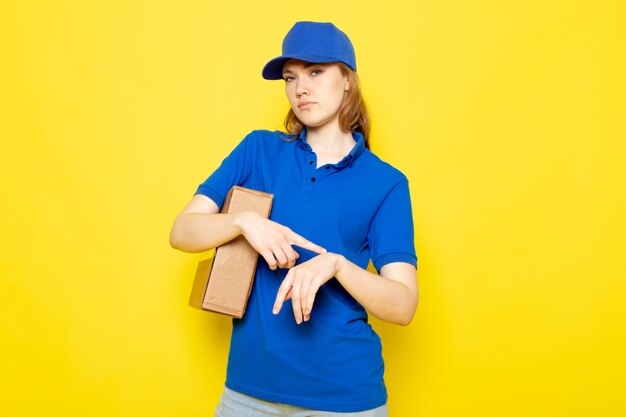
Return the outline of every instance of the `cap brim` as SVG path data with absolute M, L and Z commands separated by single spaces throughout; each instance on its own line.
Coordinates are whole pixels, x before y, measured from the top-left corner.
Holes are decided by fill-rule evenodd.
M 262 70 L 262 77 L 268 80 L 277 80 L 282 79 L 282 70 L 285 62 L 291 59 L 296 59 L 307 62 L 316 63 L 322 63 L 337 62 L 337 60 L 329 57 L 310 55 L 290 55 L 288 56 L 280 56 L 269 61 Z

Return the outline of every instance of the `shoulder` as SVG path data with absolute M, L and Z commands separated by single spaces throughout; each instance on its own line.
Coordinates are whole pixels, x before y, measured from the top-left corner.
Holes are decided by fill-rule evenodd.
M 369 176 L 383 181 L 391 188 L 393 188 L 399 184 L 404 183 L 408 183 L 408 179 L 404 173 L 389 163 L 385 161 L 368 149 L 365 149 L 359 160 L 362 160 L 360 165 L 366 170 Z
M 253 130 L 248 133 L 243 140 L 257 146 L 265 147 L 280 146 L 286 143 L 294 142 L 295 137 L 294 135 L 290 135 L 284 132 L 277 130 L 273 131 L 265 129 L 256 129 L 258 130 Z
M 295 135 L 291 135 L 281 131 L 277 130 L 272 131 L 267 129 L 257 129 L 249 132 L 246 137 L 254 138 L 257 140 L 293 140 L 295 137 Z

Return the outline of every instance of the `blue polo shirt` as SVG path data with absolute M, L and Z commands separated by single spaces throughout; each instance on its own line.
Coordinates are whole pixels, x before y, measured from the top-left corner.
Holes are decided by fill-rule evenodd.
M 338 163 L 317 167 L 316 155 L 306 141 L 306 129 L 297 137 L 289 137 L 278 131 L 255 130 L 248 134 L 199 188 L 196 193 L 210 197 L 220 208 L 230 187 L 237 185 L 271 193 L 275 196 L 270 218 L 331 252 L 342 254 L 350 261 L 365 269 L 371 259 L 376 270 L 391 262 L 405 262 L 416 266 L 417 260 L 414 249 L 412 212 L 407 178 L 399 171 L 381 160 L 366 148 L 362 134 L 353 132 L 356 144 L 350 153 Z M 259 257 L 255 280 L 245 314 L 242 319 L 234 319 L 227 372 L 226 386 L 235 391 L 266 400 L 331 412 L 358 412 L 386 404 L 387 395 L 383 377 L 384 368 L 380 339 L 369 324 L 366 310 L 333 278 L 319 289 L 309 321 L 297 325 L 289 299 L 277 316 L 271 312 L 278 289 L 288 270 L 279 268 L 272 271 L 263 258 Z M 293 247 L 300 255 L 297 264 L 307 261 L 317 254 L 299 247 Z

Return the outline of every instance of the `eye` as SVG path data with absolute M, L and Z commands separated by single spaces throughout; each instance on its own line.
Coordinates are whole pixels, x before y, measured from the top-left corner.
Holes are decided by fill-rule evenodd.
M 311 71 L 311 75 L 315 75 L 314 76 L 321 74 L 323 71 L 320 69 L 315 69 Z
M 293 80 L 295 78 L 291 76 L 284 76 L 283 78 L 285 82 L 289 82 Z

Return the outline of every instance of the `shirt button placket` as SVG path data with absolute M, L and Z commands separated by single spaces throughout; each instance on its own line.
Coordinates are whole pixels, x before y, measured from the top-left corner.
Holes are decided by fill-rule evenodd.
M 308 158 L 307 164 L 309 168 L 308 170 L 308 174 L 305 180 L 304 188 L 309 191 L 313 189 L 313 183 L 315 183 L 317 179 L 316 178 L 315 174 L 316 168 L 315 159 L 315 155 L 311 153 L 310 155 L 307 155 L 307 160 Z

